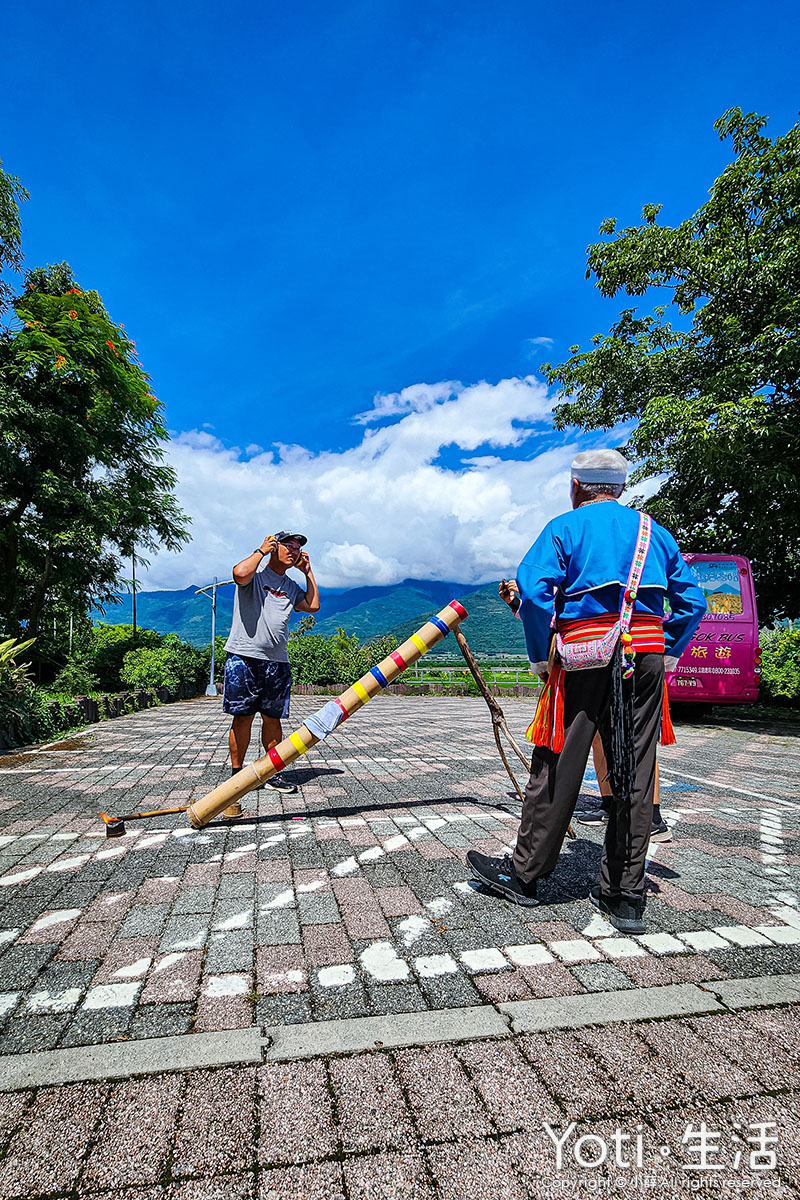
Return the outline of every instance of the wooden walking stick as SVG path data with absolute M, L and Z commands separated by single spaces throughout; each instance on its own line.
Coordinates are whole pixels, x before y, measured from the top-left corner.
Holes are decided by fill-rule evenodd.
M 469 615 L 460 603 L 453 601 L 432 618 L 388 657 L 364 675 L 341 695 L 307 718 L 302 726 L 262 757 L 250 764 L 205 796 L 188 807 L 189 821 L 195 829 L 201 828 L 233 803 L 303 755 L 395 679 Z
M 454 636 L 470 671 L 489 709 L 492 721 L 492 728 L 497 748 L 501 759 L 520 800 L 524 800 L 524 796 L 512 771 L 500 740 L 500 729 L 504 733 L 514 751 L 527 770 L 530 770 L 530 758 L 524 754 L 513 735 L 509 731 L 502 708 L 489 690 L 472 652 L 467 639 L 460 628 L 454 627 Z M 572 839 L 576 838 L 576 834 L 570 822 L 567 832 Z

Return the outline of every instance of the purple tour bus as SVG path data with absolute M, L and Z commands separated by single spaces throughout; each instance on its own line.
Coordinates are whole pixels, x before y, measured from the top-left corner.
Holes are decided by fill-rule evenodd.
M 669 701 L 701 703 L 705 706 L 728 703 L 749 704 L 757 702 L 761 664 L 761 656 L 758 643 L 758 622 L 753 581 L 749 560 L 741 556 L 716 554 L 683 554 L 706 598 L 707 610 L 691 642 L 680 658 L 675 671 L 668 678 Z

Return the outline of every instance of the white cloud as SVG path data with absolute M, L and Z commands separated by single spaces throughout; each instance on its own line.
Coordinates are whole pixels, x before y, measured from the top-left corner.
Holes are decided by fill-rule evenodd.
M 533 376 L 467 386 L 451 382 L 415 385 L 391 396 L 377 396 L 372 410 L 358 419 L 368 427 L 356 446 L 339 452 L 313 452 L 299 445 L 281 446 L 240 459 L 240 452 L 203 431 L 189 431 L 172 440 L 169 457 L 178 474 L 178 498 L 192 518 L 192 542 L 178 555 L 157 553 L 145 580 L 146 588 L 177 588 L 229 577 L 230 568 L 268 533 L 286 527 L 306 533 L 318 581 L 326 587 L 392 583 L 405 577 L 446 578 L 478 583 L 512 572 L 546 521 L 568 505 L 569 462 L 586 443 L 554 443 L 547 391 Z

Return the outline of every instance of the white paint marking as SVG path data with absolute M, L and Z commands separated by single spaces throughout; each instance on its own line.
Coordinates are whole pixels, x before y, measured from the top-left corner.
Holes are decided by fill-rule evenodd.
M 416 972 L 421 978 L 433 978 L 458 971 L 457 962 L 448 954 L 440 954 L 442 955 L 424 956 L 417 957 L 413 961 L 413 965 Z
M 678 937 L 693 949 L 699 951 L 703 951 L 715 949 L 730 949 L 730 943 L 711 930 L 699 930 L 701 931 L 679 932 Z
M 430 919 L 419 915 L 411 915 L 399 923 L 398 929 L 402 936 L 404 945 L 408 947 L 414 944 L 422 936 L 431 930 Z
M 163 833 L 146 836 L 136 843 L 135 849 L 141 850 L 163 844 L 167 840 L 168 834 Z
M 349 964 L 344 964 L 322 968 L 318 971 L 317 978 L 320 985 L 324 987 L 338 987 L 350 984 L 355 980 L 355 970 L 353 966 Z
M 111 1008 L 125 1007 L 134 1003 L 138 992 L 141 987 L 141 982 L 98 985 L 90 989 L 82 1006 L 84 1010 L 97 1010 Z
M 38 919 L 31 927 L 31 932 L 37 932 L 64 923 L 73 921 L 81 915 L 82 909 L 74 909 L 56 910 Z
M 265 911 L 293 906 L 295 905 L 295 897 L 293 889 L 290 888 L 280 892 L 272 901 L 268 902 L 262 906 L 261 911 Z
M 145 974 L 152 962 L 151 958 L 147 957 L 138 960 L 113 972 L 113 979 L 121 978 L 125 979 L 130 978 L 137 978 Z
M 387 981 L 395 981 L 407 978 L 409 971 L 407 963 L 398 957 L 394 947 L 387 941 L 376 941 L 359 956 L 360 960 L 366 971 L 376 979 Z
M 26 1011 L 30 1013 L 65 1012 L 73 1009 L 80 999 L 82 993 L 80 988 L 73 988 L 60 991 L 52 992 L 45 990 L 33 993 L 27 998 Z
M 20 997 L 21 993 L 16 992 L 4 993 L 0 994 L 0 1017 L 5 1015 L 14 1008 Z
M 44 870 L 41 866 L 37 866 L 0 878 L 0 886 L 11 886 L 20 883 L 26 882 L 35 877 Z
M 210 975 L 206 977 L 205 984 L 201 993 L 208 998 L 219 998 L 246 995 L 250 990 L 250 983 L 247 977 L 243 975 L 230 974 L 232 975 Z
M 170 968 L 185 957 L 186 951 L 172 952 L 168 953 L 157 963 L 153 969 L 152 974 L 155 975 L 166 969 Z
M 542 965 L 554 962 L 553 956 L 543 944 L 520 944 L 504 947 L 505 953 L 514 964 L 523 967 Z
M 510 969 L 510 964 L 501 951 L 495 948 L 487 948 L 463 951 L 459 957 L 471 974 Z
M 596 940 L 595 945 L 611 958 L 625 958 L 645 956 L 646 952 L 643 948 L 630 938 L 610 936 Z
M 387 852 L 391 852 L 409 844 L 408 839 L 404 834 L 399 834 L 388 839 L 384 844 L 384 850 Z
M 355 857 L 350 857 L 336 864 L 332 869 L 332 874 L 338 877 L 351 874 L 358 870 L 358 864 Z M 0 883 L 4 882 L 0 879 Z
M 549 949 L 565 962 L 576 962 L 601 959 L 601 955 L 594 945 L 582 939 L 569 939 L 567 940 L 558 940 L 548 943 Z
M 216 923 L 213 928 L 217 931 L 226 932 L 232 930 L 246 927 L 251 918 L 250 910 L 244 912 L 235 914 L 227 918 Z
M 373 846 L 362 852 L 358 856 L 359 861 L 367 862 L 376 860 L 381 857 L 385 856 L 386 852 L 381 846 Z
M 425 907 L 433 917 L 441 917 L 453 909 L 453 902 L 443 897 L 438 897 L 425 903 Z
M 779 798 L 755 792 L 751 790 L 741 788 L 725 783 L 718 782 L 708 778 L 707 776 L 699 777 L 676 768 L 670 764 L 670 772 L 704 784 L 712 789 L 733 791 L 747 796 L 780 804 L 788 803 Z M 689 812 L 704 811 L 709 811 L 708 809 L 704 810 L 685 810 Z
M 721 936 L 737 945 L 745 946 L 770 945 L 769 939 L 752 928 L 740 925 L 715 927 L 715 932 Z
M 800 943 L 800 929 L 789 926 L 776 926 L 760 925 L 756 927 L 758 932 L 762 933 L 772 941 L 777 944 L 796 944 Z
M 609 930 L 609 922 L 599 914 L 594 914 L 589 923 L 581 932 L 584 938 L 594 938 L 602 936 L 608 936 Z
M 45 869 L 49 872 L 61 872 L 76 869 L 84 864 L 90 857 L 87 853 L 76 857 L 51 864 Z

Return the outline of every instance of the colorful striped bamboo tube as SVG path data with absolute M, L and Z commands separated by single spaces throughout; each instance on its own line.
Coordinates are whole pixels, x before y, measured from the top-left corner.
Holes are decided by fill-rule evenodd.
M 432 618 L 387 658 L 368 672 L 341 695 L 322 709 L 315 717 L 325 715 L 330 731 L 349 717 L 417 661 L 468 615 L 460 602 L 453 601 Z M 261 758 L 250 764 L 202 798 L 187 808 L 191 826 L 198 830 L 243 796 L 305 754 L 322 739 L 305 724 Z M 320 723 L 310 716 L 308 723 L 320 727 Z

